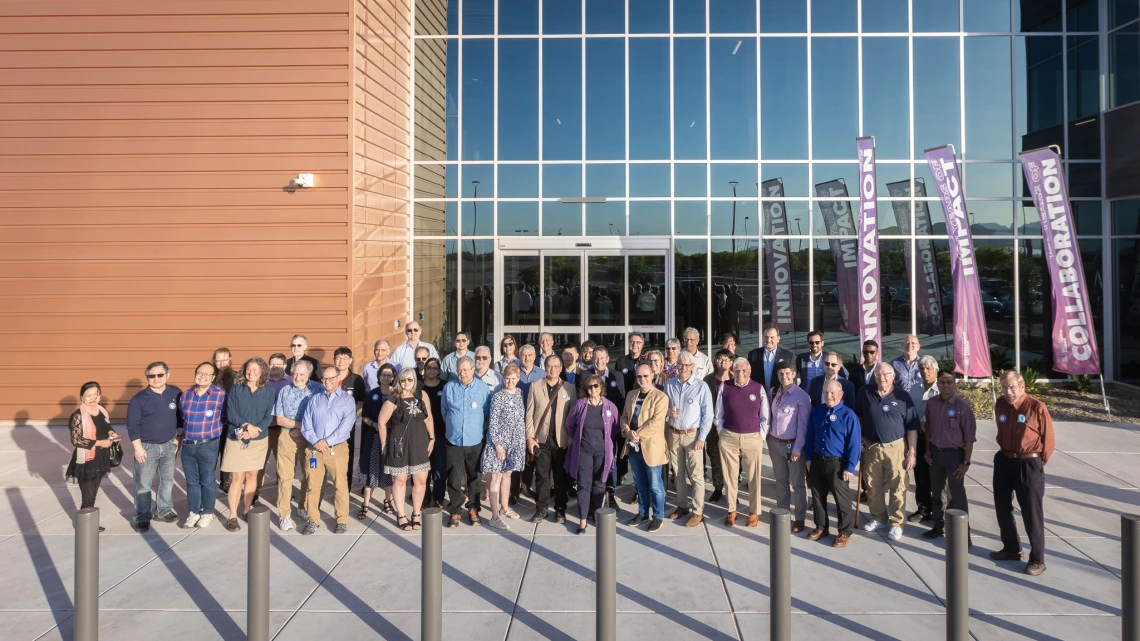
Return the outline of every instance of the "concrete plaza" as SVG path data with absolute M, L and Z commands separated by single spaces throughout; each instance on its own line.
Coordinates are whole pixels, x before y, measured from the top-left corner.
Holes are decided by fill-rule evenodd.
M 971 630 L 975 639 L 1114 639 L 1120 635 L 1120 513 L 1140 511 L 1140 430 L 1113 424 L 1059 423 L 1056 454 L 1046 469 L 1047 572 L 1037 579 L 1021 573 L 1025 563 L 991 561 L 986 554 L 999 546 L 991 486 L 994 424 L 982 423 L 968 488 L 974 541 L 970 561 Z M 107 532 L 101 535 L 101 638 L 245 639 L 246 533 L 227 533 L 217 521 L 205 531 L 156 522 L 148 535 L 135 534 L 129 462 L 104 481 L 98 504 Z M 670 521 L 653 535 L 624 526 L 632 506 L 622 501 L 618 530 L 618 622 L 620 639 L 766 639 L 768 635 L 768 515 L 757 528 L 723 526 L 724 502 L 706 507 L 706 523 L 691 529 Z M 565 525 L 512 521 L 510 531 L 464 526 L 444 530 L 444 638 L 469 640 L 592 639 L 594 634 L 594 529 L 575 537 L 573 519 Z M 357 521 L 358 496 L 354 494 L 348 534 L 334 535 L 330 500 L 322 505 L 322 528 L 312 537 L 280 532 L 272 515 L 271 630 L 277 640 L 418 639 L 420 532 L 401 533 L 386 514 Z M 925 527 L 909 525 L 901 542 L 859 531 L 845 550 L 792 537 L 793 639 L 936 639 L 944 633 L 944 541 L 928 542 L 919 536 Z M 0 629 L 4 639 L 72 639 L 74 518 L 80 492 L 61 478 L 72 450 L 66 429 L 19 427 L 0 431 L 0 549 L 5 579 L 0 586 Z M 175 508 L 185 518 L 186 504 L 180 467 L 176 473 Z M 773 506 L 770 468 L 765 465 L 764 513 Z M 275 501 L 275 476 L 270 469 L 263 498 Z M 517 507 L 525 520 L 531 514 L 529 498 Z

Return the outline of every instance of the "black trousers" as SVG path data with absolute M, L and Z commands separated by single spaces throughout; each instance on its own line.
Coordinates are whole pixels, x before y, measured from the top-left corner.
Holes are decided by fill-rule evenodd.
M 595 513 L 602 505 L 608 479 L 603 476 L 604 466 L 604 451 L 593 453 L 582 450 L 579 455 L 577 477 L 577 499 L 579 518 L 584 520 Z
M 534 466 L 534 472 L 536 488 L 536 512 L 541 513 L 549 510 L 552 494 L 556 512 L 565 512 L 568 502 L 569 475 L 564 468 L 566 450 L 558 447 L 551 434 L 535 453 Z
M 813 516 L 816 527 L 822 529 L 826 535 L 829 530 L 829 520 L 827 510 L 827 500 L 829 493 L 836 503 L 838 518 L 838 530 L 840 534 L 851 534 L 855 524 L 854 504 L 849 483 L 843 480 L 845 458 L 824 458 L 817 453 L 812 456 L 809 478 L 813 507 Z
M 94 507 L 96 501 L 99 488 L 102 481 L 106 474 L 104 474 L 96 478 L 87 480 L 79 480 L 78 484 L 81 491 L 81 504 L 80 509 Z
M 479 510 L 481 506 L 481 494 L 483 487 L 483 479 L 480 471 L 483 443 L 470 446 L 459 446 L 449 443 L 447 447 L 447 461 L 449 502 L 446 510 L 453 515 L 459 514 L 462 508 Z M 466 490 L 467 500 L 464 506 L 464 494 Z
M 943 491 L 949 486 L 950 499 L 948 508 L 968 511 L 968 504 L 965 487 L 965 478 L 959 479 L 954 477 L 954 471 L 965 459 L 965 449 L 943 449 L 931 448 L 932 462 L 928 467 L 930 472 L 928 477 L 932 496 L 932 518 L 936 521 L 944 521 Z M 924 456 L 919 458 L 924 461 Z
M 926 463 L 925 454 L 927 447 L 926 429 L 918 430 L 916 463 L 914 468 L 915 498 L 918 510 L 928 513 L 933 513 L 932 492 L 932 479 L 930 465 Z
M 445 493 L 448 474 L 447 458 L 448 446 L 446 439 L 436 438 L 429 458 L 431 467 L 428 479 L 428 487 L 425 496 L 442 505 L 445 500 Z
M 1013 497 L 1016 496 L 1031 547 L 1029 562 L 1044 563 L 1045 547 L 1043 508 L 1044 484 L 1043 463 L 1041 457 L 1017 459 L 1009 459 L 999 451 L 994 458 L 993 484 L 995 507 L 1004 551 L 1018 551 L 1022 549 L 1013 513 Z
M 716 490 L 723 490 L 724 484 L 722 465 L 719 453 L 719 434 L 715 427 L 710 430 L 706 441 L 705 450 L 708 454 L 710 461 L 712 487 Z
M 534 477 L 534 460 L 529 455 L 522 471 L 518 473 L 513 473 L 510 478 L 510 494 L 512 498 L 517 499 L 523 486 L 530 488 Z
M 354 459 L 356 435 L 355 426 L 350 431 L 349 437 L 347 441 L 348 453 L 348 467 L 346 471 L 348 482 L 347 487 L 351 490 L 355 473 Z

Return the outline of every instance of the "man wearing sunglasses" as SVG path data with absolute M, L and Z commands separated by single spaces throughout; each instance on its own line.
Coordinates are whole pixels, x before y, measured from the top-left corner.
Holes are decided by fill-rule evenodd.
M 295 334 L 290 341 L 290 348 L 292 356 L 286 361 L 286 374 L 292 376 L 294 365 L 300 360 L 308 361 L 312 367 L 312 372 L 320 372 L 321 366 L 317 359 L 311 356 L 307 355 L 307 338 L 301 334 Z
M 863 365 L 850 374 L 849 378 L 854 386 L 855 394 L 858 395 L 866 385 L 875 388 L 876 384 L 875 373 L 879 365 L 880 348 L 876 341 L 872 340 L 866 340 L 862 346 L 862 353 Z
M 418 347 L 423 346 L 429 350 L 429 358 L 439 358 L 436 348 L 429 343 L 421 341 L 422 328 L 417 321 L 409 321 L 405 327 L 406 342 L 393 349 L 389 360 L 398 370 L 408 367 L 415 367 L 415 355 Z
M 823 363 L 823 349 L 825 344 L 822 332 L 814 330 L 807 334 L 807 339 L 809 351 L 798 355 L 796 359 L 796 368 L 799 380 L 799 385 L 804 391 L 808 391 L 812 381 L 825 374 Z M 845 379 L 850 375 L 840 361 L 839 376 Z
M 837 351 L 827 351 L 823 353 L 822 362 L 825 374 L 814 379 L 808 387 L 807 391 L 813 408 L 824 403 L 823 394 L 824 384 L 829 381 L 836 381 L 841 385 L 842 398 L 841 402 L 845 404 L 854 404 L 855 390 L 853 383 L 841 375 L 843 368 L 841 356 Z
M 157 475 L 157 515 L 153 519 L 166 523 L 175 523 L 179 518 L 173 507 L 172 493 L 174 481 L 175 459 L 179 451 L 182 427 L 178 410 L 182 390 L 168 383 L 169 369 L 165 362 L 158 361 L 151 364 L 144 370 L 148 386 L 134 396 L 128 404 L 127 426 L 134 456 L 133 475 L 136 530 L 141 534 L 149 531 L 152 518 L 151 485 Z
M 456 333 L 453 341 L 454 351 L 446 355 L 441 362 L 442 378 L 446 381 L 456 380 L 457 376 L 457 365 L 460 359 L 465 358 L 473 358 L 474 355 L 469 352 L 470 339 L 469 334 L 465 331 L 460 330 Z

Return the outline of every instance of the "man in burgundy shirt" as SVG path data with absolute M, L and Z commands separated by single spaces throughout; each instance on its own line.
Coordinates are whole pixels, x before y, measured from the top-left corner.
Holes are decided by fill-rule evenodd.
M 1045 545 L 1043 512 L 1044 478 L 1044 467 L 1054 451 L 1054 429 L 1051 417 L 1044 403 L 1025 394 L 1025 382 L 1020 373 L 1011 370 L 1004 373 L 1000 380 L 1002 392 L 995 406 L 999 450 L 994 457 L 993 483 L 995 506 L 1003 548 L 990 553 L 990 557 L 1000 561 L 1021 559 L 1023 554 L 1013 514 L 1013 496 L 1016 494 L 1031 547 L 1029 560 L 1023 572 L 1033 576 L 1041 575 L 1046 569 L 1044 559 Z
M 926 435 L 924 447 L 924 457 L 929 466 L 931 505 L 931 515 L 934 521 L 933 527 L 921 536 L 928 539 L 935 539 L 944 535 L 944 518 L 943 491 L 948 483 L 950 496 L 949 508 L 968 511 L 968 504 L 964 480 L 971 463 L 972 452 L 976 436 L 976 419 L 971 407 L 965 400 L 956 394 L 956 380 L 953 372 L 944 370 L 937 374 L 938 394 L 926 400 L 924 410 Z

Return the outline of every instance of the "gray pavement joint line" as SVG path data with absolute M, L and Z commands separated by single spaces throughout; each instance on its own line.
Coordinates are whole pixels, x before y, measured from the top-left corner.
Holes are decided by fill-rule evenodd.
M 1077 552 L 1099 566 L 1107 572 L 1115 577 L 1120 578 L 1118 574 L 1110 568 L 1101 563 L 1096 559 L 1086 553 L 1063 536 L 1058 536 L 1058 538 Z M 1111 617 L 1116 615 L 1107 615 Z
M 742 632 L 735 608 L 728 590 L 726 581 L 723 574 L 716 551 L 711 539 L 710 529 L 707 524 L 702 522 L 702 526 L 705 532 L 706 538 L 714 564 L 717 569 L 717 573 L 722 585 L 726 600 L 732 617 L 738 640 L 743 641 L 744 638 Z
M 101 591 L 99 595 L 101 597 L 122 583 L 148 566 L 156 560 L 162 555 L 169 551 L 175 546 L 190 537 L 194 532 L 179 532 L 182 536 L 164 549 L 160 551 L 156 551 L 153 556 L 144 563 L 112 585 L 105 590 Z
M 1085 465 L 1120 482 L 1125 484 L 1125 487 L 1115 489 L 1140 489 L 1135 485 L 1102 469 L 1096 465 L 1079 457 L 1075 454 L 1066 452 L 1064 453 Z M 1119 453 L 1111 453 L 1115 455 Z
M 514 601 L 510 618 L 504 636 L 504 641 L 509 638 L 511 628 L 515 619 L 515 615 L 518 609 L 518 603 L 521 597 L 521 592 L 525 578 L 527 569 L 533 550 L 539 524 L 535 524 L 532 530 L 526 558 L 520 576 L 518 589 Z
M 65 622 L 75 617 L 73 612 L 70 616 L 65 617 L 50 628 L 39 635 L 33 638 L 33 641 L 37 641 L 40 639 L 42 639 L 52 632 L 56 630 Z

